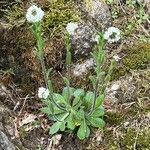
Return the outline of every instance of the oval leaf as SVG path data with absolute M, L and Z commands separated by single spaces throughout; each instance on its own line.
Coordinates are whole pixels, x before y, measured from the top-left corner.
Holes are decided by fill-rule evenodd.
M 89 120 L 92 126 L 94 127 L 103 128 L 105 126 L 105 122 L 100 118 L 90 117 Z
M 99 95 L 96 100 L 96 108 L 97 108 L 102 105 L 103 102 L 105 98 L 105 94 L 101 94 L 103 95 Z
M 75 89 L 74 96 L 75 97 L 79 97 L 84 96 L 85 93 L 83 89 L 77 89 L 76 91 Z

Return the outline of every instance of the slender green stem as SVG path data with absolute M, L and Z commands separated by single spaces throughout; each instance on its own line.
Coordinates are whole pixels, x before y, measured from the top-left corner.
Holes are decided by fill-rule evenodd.
M 99 83 L 99 79 L 97 78 L 96 84 L 94 92 L 94 98 L 93 102 L 92 107 L 88 115 L 91 115 L 93 112 L 95 108 L 97 96 L 98 88 Z
M 38 57 L 41 65 L 42 71 L 44 77 L 45 85 L 46 83 L 46 88 L 49 89 L 48 83 L 48 80 L 46 74 L 46 69 L 44 59 L 44 51 L 43 53 L 44 44 L 41 34 L 41 29 L 40 25 L 36 24 L 35 25 L 35 32 L 33 33 L 37 34 L 35 36 L 37 40 L 37 46 L 38 50 L 37 48 L 38 53 Z M 57 107 L 62 110 L 66 111 L 67 110 L 63 107 L 62 107 L 58 104 L 56 104 L 58 103 L 54 100 L 53 95 L 50 90 L 49 90 L 50 92 L 50 98 L 55 105 Z

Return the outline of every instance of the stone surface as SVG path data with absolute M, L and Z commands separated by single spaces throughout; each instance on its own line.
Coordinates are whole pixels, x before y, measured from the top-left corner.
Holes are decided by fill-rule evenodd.
M 107 4 L 105 3 L 103 2 L 105 1 L 99 0 L 91 0 L 93 1 L 89 2 L 89 6 L 87 7 L 86 3 L 85 5 L 83 5 L 84 10 L 88 15 L 88 16 L 92 21 L 92 23 L 94 23 L 103 29 L 111 25 L 111 15 Z
M 5 122 L 9 116 L 9 110 L 3 106 L 0 106 L 0 150 L 15 150 L 15 147 L 13 143 L 12 144 L 9 138 L 4 131 L 5 131 L 4 128 L 5 130 L 4 123 L 4 117 L 6 119 Z
M 141 100 L 141 101 L 146 100 L 143 102 L 149 101 L 150 89 L 150 71 L 148 68 L 147 70 L 135 71 L 131 71 L 131 73 L 126 75 L 127 76 L 121 77 L 118 81 L 114 81 L 111 83 L 110 84 L 106 90 L 106 99 L 107 101 L 110 105 L 116 103 L 121 103 L 130 102 L 128 103 L 138 100 L 138 101 Z
M 80 64 L 79 63 L 75 65 L 72 72 L 73 72 L 73 75 L 77 77 L 78 76 L 82 76 L 84 74 L 88 73 L 91 68 L 93 68 L 94 64 L 95 64 L 93 59 L 91 58 L 89 59 L 88 59 L 84 62 Z
M 89 56 L 90 52 L 91 52 L 94 45 L 96 43 L 95 40 L 94 41 L 97 32 L 95 28 L 91 23 L 79 22 L 78 24 L 78 28 L 76 30 L 74 36 L 73 34 L 71 38 L 73 53 L 74 51 L 74 58 L 78 60 L 79 59 L 83 57 L 84 56 Z
M 98 32 L 101 32 L 111 25 L 111 15 L 108 6 L 103 2 L 99 0 L 93 0 L 90 2 L 85 3 L 81 2 L 80 8 L 83 13 L 85 17 L 83 17 L 81 21 L 78 23 L 78 27 L 75 31 L 75 33 L 76 34 L 72 35 L 72 46 L 74 53 L 75 59 L 77 60 L 81 58 L 88 58 L 86 57 L 90 56 L 90 52 L 91 52 L 93 48 L 96 43 L 95 39 Z M 87 4 L 87 3 L 89 3 L 88 7 Z
M 14 144 L 12 144 L 8 138 L 5 133 L 0 130 L 0 150 L 15 150 L 15 148 Z

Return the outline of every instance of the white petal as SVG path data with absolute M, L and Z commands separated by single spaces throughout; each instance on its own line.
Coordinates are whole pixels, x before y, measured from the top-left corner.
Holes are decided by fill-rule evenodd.
M 42 9 L 34 5 L 33 5 L 29 8 L 28 9 L 26 14 L 26 18 L 28 22 L 33 23 L 41 21 L 44 15 L 44 11 L 42 11 Z M 35 14 L 32 13 L 35 12 Z
M 73 35 L 75 31 L 78 27 L 78 24 L 76 23 L 71 22 L 69 23 L 68 23 L 66 28 L 67 32 L 71 35 Z

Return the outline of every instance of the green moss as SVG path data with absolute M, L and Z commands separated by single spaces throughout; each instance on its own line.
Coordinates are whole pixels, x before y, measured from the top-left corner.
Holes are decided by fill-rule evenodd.
M 120 133 L 120 136 L 116 137 L 114 135 L 112 130 L 104 130 L 104 133 L 105 143 L 107 143 L 107 147 L 105 144 L 105 147 L 110 150 L 119 150 L 117 149 L 126 150 L 133 150 L 135 146 L 136 150 L 148 150 L 150 146 L 150 129 L 147 127 L 143 127 L 142 129 L 138 130 L 139 129 L 135 129 L 129 128 L 128 130 L 124 129 L 119 130 L 118 133 Z
M 66 24 L 70 22 L 74 22 L 79 20 L 79 11 L 78 11 L 76 6 L 73 1 L 70 0 L 66 2 L 65 0 L 58 0 L 55 2 L 51 2 L 47 7 L 47 8 L 43 25 L 44 29 L 45 27 L 46 32 L 48 32 L 48 30 L 52 37 L 55 33 L 59 33 L 62 29 L 62 28 L 66 26 Z
M 112 79 L 117 79 L 121 76 L 125 75 L 125 74 L 133 69 L 143 69 L 147 68 L 147 66 L 150 60 L 150 43 L 146 42 L 148 43 L 140 43 L 133 45 L 135 46 L 129 47 L 126 49 L 125 50 L 123 49 L 121 53 L 125 53 L 126 55 L 122 60 L 122 61 L 117 67 L 114 71 L 112 77 Z
M 123 119 L 123 114 L 121 114 L 118 112 L 106 112 L 105 118 L 106 117 L 105 121 L 111 125 L 118 125 L 122 122 L 124 118 Z
M 134 144 L 137 146 L 135 146 L 137 150 L 142 150 L 140 149 L 147 150 L 145 149 L 149 150 L 148 149 L 150 146 L 150 130 L 147 128 L 144 129 L 139 131 L 139 132 L 133 129 L 129 129 L 125 134 L 122 139 L 121 142 L 121 147 L 123 147 L 123 150 L 128 149 L 128 150 L 132 150 L 134 148 Z
M 18 27 L 25 23 L 25 13 L 21 5 L 16 5 L 18 4 L 14 5 L 8 10 L 8 11 L 6 15 L 7 21 L 8 22 L 6 26 L 9 28 Z

